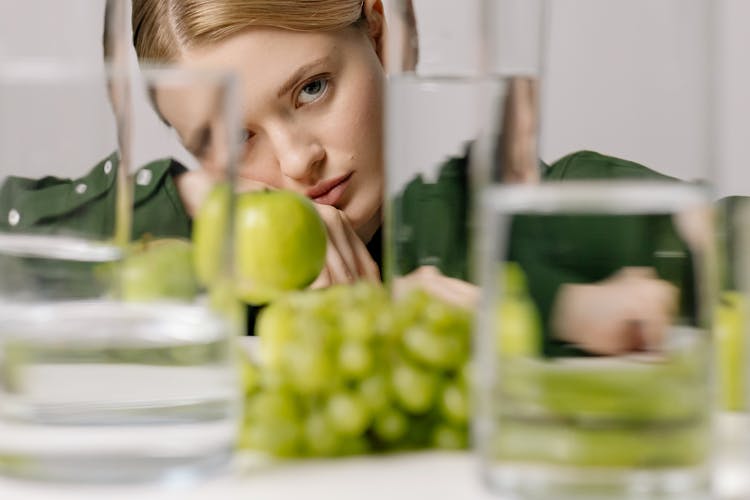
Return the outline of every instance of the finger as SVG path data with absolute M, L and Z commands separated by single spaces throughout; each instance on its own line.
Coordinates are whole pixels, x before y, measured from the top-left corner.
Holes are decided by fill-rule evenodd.
M 631 266 L 629 267 L 625 267 L 620 270 L 612 277 L 616 279 L 628 280 L 641 279 L 659 279 L 655 271 L 652 267 L 644 266 Z
M 479 289 L 475 286 L 465 282 L 455 282 L 459 280 L 453 280 L 449 279 L 449 282 L 438 286 L 435 284 L 429 288 L 434 295 L 449 303 L 467 309 L 475 309 L 479 302 Z
M 328 287 L 332 285 L 331 275 L 328 267 L 324 267 L 323 269 L 316 279 L 309 287 L 311 289 L 319 289 Z
M 349 263 L 342 254 L 342 250 L 345 254 L 347 248 L 345 244 L 343 250 L 339 248 L 343 245 L 336 243 L 336 240 L 329 239 L 329 243 L 326 254 L 326 266 L 329 271 L 332 284 L 337 283 L 354 283 L 356 276 L 356 267 L 353 262 Z
M 677 310 L 679 293 L 677 288 L 670 283 L 662 280 L 651 280 L 643 286 L 642 306 L 641 313 L 643 317 L 643 335 L 645 347 L 650 350 L 660 350 L 666 341 L 669 329 Z
M 405 278 L 398 285 L 401 291 L 417 287 L 422 289 L 431 295 L 450 304 L 466 308 L 473 308 L 477 306 L 479 298 L 479 290 L 476 286 L 458 279 L 447 277 L 441 274 L 437 268 L 430 266 L 422 266 Z
M 364 278 L 369 281 L 380 282 L 381 278 L 379 269 L 363 241 L 358 236 L 350 224 L 347 221 L 344 226 L 350 249 L 351 247 L 356 269 L 356 276 Z
M 326 264 L 329 269 L 331 278 L 334 283 L 350 283 L 354 281 L 357 275 L 357 270 L 356 259 L 349 243 L 345 228 L 348 223 L 343 217 L 340 211 L 333 207 L 326 205 L 315 204 L 316 208 L 321 216 L 326 226 L 328 237 L 326 257 Z

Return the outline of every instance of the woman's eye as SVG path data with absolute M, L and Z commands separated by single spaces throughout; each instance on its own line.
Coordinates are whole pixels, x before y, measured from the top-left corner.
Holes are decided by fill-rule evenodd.
M 297 100 L 299 105 L 305 105 L 314 102 L 324 94 L 328 86 L 328 80 L 321 78 L 314 80 L 307 83 L 302 87 Z
M 253 133 L 246 129 L 245 129 L 241 131 L 240 135 L 240 139 L 241 143 L 245 143 L 251 139 L 254 135 Z

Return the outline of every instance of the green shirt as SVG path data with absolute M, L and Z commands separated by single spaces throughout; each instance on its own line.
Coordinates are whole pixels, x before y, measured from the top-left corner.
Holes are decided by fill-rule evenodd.
M 614 216 L 599 215 L 537 216 L 526 215 L 514 217 L 511 229 L 509 259 L 520 264 L 527 278 L 529 292 L 542 318 L 544 339 L 543 347 L 547 355 L 583 354 L 552 337 L 549 320 L 558 290 L 565 283 L 593 283 L 606 279 L 624 267 L 648 267 L 654 269 L 660 278 L 670 281 L 681 290 L 680 322 L 693 324 L 695 303 L 691 254 L 676 233 L 670 215 L 654 215 Z M 456 157 L 443 165 L 435 182 L 425 182 L 419 176 L 405 186 L 402 195 L 393 199 L 390 243 L 392 247 L 387 264 L 389 275 L 405 275 L 422 265 L 435 265 L 446 275 L 465 280 L 470 279 L 469 258 L 470 229 L 466 223 L 471 194 L 468 181 L 466 159 Z M 565 157 L 549 166 L 541 164 L 543 182 L 583 180 L 642 179 L 676 181 L 636 163 L 590 151 L 580 151 Z
M 682 311 L 689 317 L 693 312 L 692 281 L 692 277 L 690 256 L 675 233 L 668 216 L 640 216 L 614 220 L 607 217 L 563 217 L 553 221 L 526 216 L 514 222 L 510 254 L 523 268 L 527 276 L 530 292 L 543 318 L 548 318 L 558 287 L 564 283 L 594 282 L 605 278 L 625 266 L 649 266 L 655 268 L 661 277 L 675 282 L 683 291 Z M 42 179 L 10 178 L 0 189 L 0 231 L 64 231 L 91 236 L 106 237 L 112 233 L 111 205 L 114 199 L 117 157 L 113 154 L 97 165 L 84 177 L 77 179 L 46 177 Z M 427 184 L 418 179 L 407 187 L 394 212 L 408 230 L 419 232 L 417 238 L 394 238 L 398 246 L 398 273 L 403 274 L 421 265 L 436 264 L 447 274 L 465 279 L 468 275 L 468 231 L 466 221 L 470 202 L 465 159 L 454 159 L 444 165 L 437 183 Z M 154 237 L 190 237 L 191 222 L 180 200 L 173 178 L 186 170 L 174 160 L 163 159 L 144 166 L 134 176 L 133 239 L 149 233 Z M 636 163 L 588 151 L 581 151 L 565 157 L 549 166 L 542 166 L 544 182 L 578 179 L 668 178 Z M 548 337 L 544 343 L 549 355 L 566 347 Z M 679 259 L 660 260 L 660 255 L 684 255 Z M 85 191 L 78 188 L 81 184 L 87 185 Z
M 82 177 L 74 179 L 51 177 L 32 179 L 20 177 L 10 177 L 0 188 L 0 231 L 10 232 L 64 233 L 95 238 L 107 238 L 113 234 L 114 226 L 115 181 L 119 158 L 114 154 L 103 160 Z M 134 240 L 148 233 L 156 237 L 190 237 L 191 222 L 184 208 L 174 182 L 174 177 L 187 170 L 178 163 L 169 159 L 162 159 L 143 166 L 133 177 L 133 196 L 134 206 L 132 235 Z

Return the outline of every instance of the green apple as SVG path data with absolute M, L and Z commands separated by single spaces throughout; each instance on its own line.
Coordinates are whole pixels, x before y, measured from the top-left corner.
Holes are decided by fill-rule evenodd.
M 235 220 L 236 224 L 236 286 L 241 299 L 252 304 L 261 304 L 269 302 L 285 292 L 306 287 L 316 279 L 325 264 L 327 233 L 326 227 L 310 200 L 291 191 L 268 191 L 244 192 L 237 197 Z
M 326 227 L 309 199 L 293 192 L 284 190 L 266 190 L 238 194 L 235 199 L 234 237 L 235 247 L 234 286 L 238 297 L 248 304 L 266 304 L 286 292 L 304 288 L 314 281 L 325 264 L 327 236 Z M 225 239 L 223 232 L 227 222 L 229 191 L 227 186 L 221 185 L 214 189 L 202 207 L 194 222 L 195 261 L 196 273 L 203 284 L 210 284 L 216 278 L 221 260 L 221 244 Z
M 218 275 L 223 245 L 228 239 L 228 219 L 230 199 L 230 189 L 228 185 L 223 183 L 215 186 L 203 202 L 198 213 L 193 221 L 192 238 L 194 246 L 194 259 L 195 273 L 200 283 L 205 286 L 213 283 Z
M 198 293 L 198 286 L 192 264 L 192 244 L 188 241 L 175 238 L 158 239 L 152 240 L 148 237 L 132 244 L 120 268 L 120 289 L 123 300 L 134 301 L 161 299 L 191 299 Z

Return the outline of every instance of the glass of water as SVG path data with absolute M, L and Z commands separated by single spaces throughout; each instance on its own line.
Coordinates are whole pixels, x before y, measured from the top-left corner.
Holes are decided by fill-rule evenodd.
M 707 498 L 710 481 L 712 394 L 710 383 L 711 349 L 710 334 L 713 232 L 709 195 L 704 187 L 673 182 L 614 183 L 573 181 L 535 186 L 496 187 L 485 190 L 481 206 L 482 303 L 477 328 L 477 388 L 476 443 L 481 456 L 483 477 L 494 491 L 509 498 Z
M 137 83 L 114 70 L 28 61 L 0 66 L 0 330 L 0 473 L 38 479 L 97 482 L 185 479 L 221 469 L 231 458 L 239 423 L 241 394 L 232 345 L 241 322 L 227 284 L 231 269 L 231 198 L 209 197 L 220 215 L 212 220 L 214 253 L 200 255 L 203 261 L 197 265 L 190 227 L 193 213 L 184 208 L 178 178 L 189 170 L 163 147 L 170 134 L 142 133 L 143 120 L 151 119 L 164 128 L 149 104 L 164 117 L 180 110 L 181 125 L 206 136 L 206 153 L 199 159 L 182 149 L 177 152 L 194 160 L 193 168 L 210 168 L 212 181 L 226 182 L 232 171 L 235 126 L 232 121 L 233 83 L 229 75 L 148 68 Z M 146 157 L 140 142 L 151 139 L 150 153 L 162 159 Z M 197 267 L 214 269 L 210 276 L 196 272 Z M 205 197 L 192 195 L 197 211 Z M 142 105 L 137 115 L 133 104 L 139 95 Z
M 539 176 L 537 149 L 537 81 L 540 70 L 542 2 L 538 0 L 472 0 L 461 2 L 446 0 L 393 0 L 389 12 L 389 35 L 386 54 L 388 77 L 385 129 L 386 200 L 385 273 L 388 280 L 404 276 L 423 266 L 433 266 L 444 275 L 468 281 L 473 281 L 471 250 L 473 220 L 472 209 L 475 192 L 486 184 L 500 182 L 534 182 Z

